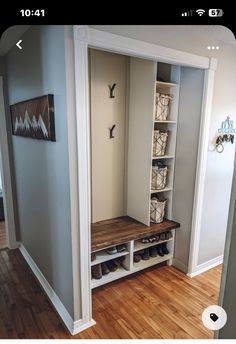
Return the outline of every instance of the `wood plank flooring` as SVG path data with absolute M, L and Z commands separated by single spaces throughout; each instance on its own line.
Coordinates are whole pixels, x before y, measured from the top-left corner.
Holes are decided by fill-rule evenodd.
M 4 221 L 0 221 L 0 249 L 5 248 L 7 246 L 6 243 L 6 238 L 5 223 Z
M 97 222 L 91 225 L 91 252 L 105 248 L 109 246 L 115 245 L 126 242 L 131 240 L 135 240 L 147 235 L 148 236 L 180 227 L 180 224 L 174 221 L 168 220 L 166 219 L 162 222 L 157 224 L 152 222 L 149 227 L 127 216 L 120 217 L 103 221 Z
M 73 337 L 68 333 L 59 317 L 50 304 L 19 250 L 0 250 L 0 338 L 49 339 L 58 338 L 89 339 L 148 338 L 177 338 L 181 339 L 188 338 L 213 338 L 213 333 L 202 326 L 201 317 L 202 310 L 209 305 L 217 303 L 221 270 L 220 266 L 191 279 L 173 267 L 163 266 L 156 268 L 152 268 L 128 277 L 119 281 L 113 282 L 93 291 L 93 317 L 98 324 Z

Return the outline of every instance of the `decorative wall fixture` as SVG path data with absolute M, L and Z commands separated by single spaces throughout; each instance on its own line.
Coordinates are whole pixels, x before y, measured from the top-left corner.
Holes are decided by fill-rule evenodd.
M 218 133 L 224 134 L 222 135 L 218 135 L 217 139 L 216 140 L 216 149 L 218 153 L 222 153 L 224 151 L 224 147 L 223 143 L 226 142 L 231 142 L 232 145 L 234 142 L 234 136 L 235 130 L 233 127 L 233 120 L 230 120 L 230 116 L 227 116 L 226 120 L 222 122 L 221 126 L 222 127 L 218 129 Z
M 54 100 L 52 94 L 47 95 L 20 102 L 10 106 L 11 117 L 12 127 L 12 134 L 14 135 L 37 139 L 52 141 L 56 141 L 55 136 L 54 109 Z

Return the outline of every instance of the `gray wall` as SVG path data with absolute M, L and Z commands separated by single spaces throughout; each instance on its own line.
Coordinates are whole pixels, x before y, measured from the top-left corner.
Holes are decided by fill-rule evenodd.
M 195 183 L 199 133 L 201 114 L 202 94 L 204 78 L 204 71 L 199 69 L 181 67 L 179 114 L 176 149 L 175 173 L 173 197 L 173 218 L 181 224 L 181 228 L 176 231 L 175 258 L 187 272 L 189 254 L 191 230 Z
M 22 51 L 15 47 L 7 54 L 8 91 L 10 104 L 50 93 L 54 94 L 56 142 L 50 142 L 13 136 L 13 150 L 15 169 L 21 241 L 28 251 L 73 318 L 72 260 L 71 245 L 70 195 L 69 188 L 67 119 L 65 55 L 64 26 L 33 26 L 22 37 Z

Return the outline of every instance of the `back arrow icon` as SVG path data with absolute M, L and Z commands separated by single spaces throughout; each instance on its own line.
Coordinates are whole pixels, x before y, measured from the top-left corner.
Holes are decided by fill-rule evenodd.
M 19 40 L 16 44 L 17 47 L 21 50 L 22 50 L 22 48 L 20 44 L 21 44 L 22 40 Z

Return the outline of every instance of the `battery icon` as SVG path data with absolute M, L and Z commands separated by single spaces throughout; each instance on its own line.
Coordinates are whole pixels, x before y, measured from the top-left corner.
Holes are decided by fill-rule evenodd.
M 224 13 L 222 9 L 209 9 L 209 16 L 212 17 L 222 17 Z

